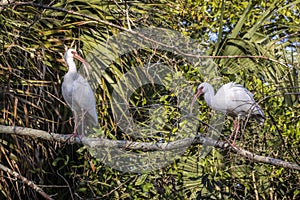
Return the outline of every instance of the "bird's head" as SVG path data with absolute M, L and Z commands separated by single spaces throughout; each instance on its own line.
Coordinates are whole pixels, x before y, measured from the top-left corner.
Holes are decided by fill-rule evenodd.
M 199 96 L 202 94 L 206 93 L 208 89 L 208 83 L 204 82 L 205 83 L 201 83 L 197 88 L 197 91 L 193 99 L 190 110 L 190 114 L 192 113 L 192 109 L 194 104 Z
M 197 91 L 195 95 L 195 98 L 198 98 L 201 94 L 205 94 L 208 90 L 208 83 L 204 82 L 202 83 L 197 87 Z
M 76 72 L 76 66 L 74 62 L 74 58 L 78 60 L 83 63 L 83 65 L 87 75 L 88 78 L 90 73 L 91 68 L 89 64 L 80 56 L 79 55 L 75 49 L 67 49 L 64 55 L 65 62 L 66 62 L 69 68 L 70 71 L 70 67 L 74 69 L 74 67 Z
M 69 49 L 65 52 L 64 57 L 65 61 L 68 63 L 69 60 L 73 60 L 74 58 L 82 62 L 82 63 L 86 63 L 86 61 L 80 56 L 79 55 L 75 49 Z

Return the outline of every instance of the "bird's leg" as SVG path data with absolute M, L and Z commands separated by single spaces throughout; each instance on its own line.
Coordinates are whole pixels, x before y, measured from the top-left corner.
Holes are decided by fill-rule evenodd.
M 77 111 L 73 111 L 74 121 L 74 128 L 73 132 L 70 137 L 69 137 L 67 141 L 70 142 L 70 140 L 75 138 L 77 135 L 78 121 L 78 116 L 76 112 Z
M 86 112 L 82 109 L 81 108 L 82 114 L 82 125 L 81 130 L 82 128 L 81 132 L 82 130 L 81 134 L 81 137 L 85 136 L 84 135 L 84 117 Z
M 235 145 L 235 141 L 240 128 L 240 117 L 238 116 L 237 122 L 235 126 L 236 126 L 235 135 L 232 143 L 233 147 Z
M 240 128 L 240 120 L 239 116 L 237 120 L 236 118 L 234 121 L 234 128 L 229 138 L 229 141 L 231 141 L 232 137 L 234 138 L 232 143 L 233 147 L 235 145 L 235 141 Z
M 230 133 L 229 142 L 233 136 L 233 134 L 234 136 L 237 128 L 237 123 L 238 123 L 236 119 L 234 121 L 234 128 L 231 134 Z
M 78 121 L 78 117 L 76 111 L 73 111 L 74 117 L 74 129 L 72 135 L 72 136 L 76 136 L 77 135 Z
M 82 119 L 81 124 L 81 139 L 84 135 L 85 128 L 84 125 L 85 123 L 84 122 L 86 113 L 88 112 L 83 109 L 81 109 L 81 121 Z

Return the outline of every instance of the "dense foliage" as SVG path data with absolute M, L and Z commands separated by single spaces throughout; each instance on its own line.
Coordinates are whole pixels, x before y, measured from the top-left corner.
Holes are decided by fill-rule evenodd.
M 181 88 L 189 88 L 192 92 L 201 81 L 208 81 L 217 86 L 232 81 L 242 84 L 255 94 L 255 98 L 266 113 L 266 121 L 263 127 L 259 127 L 256 122 L 249 121 L 242 131 L 242 135 L 238 140 L 237 145 L 259 155 L 268 156 L 299 164 L 300 122 L 299 76 L 300 44 L 299 1 L 286 1 L 280 0 L 243 2 L 237 1 L 215 0 L 209 1 L 193 0 L 175 1 L 120 1 L 79 0 L 61 1 L 50 1 L 25 2 L 17 1 L 3 1 L 0 10 L 1 27 L 0 32 L 0 90 L 0 124 L 33 128 L 55 133 L 68 134 L 73 130 L 71 112 L 61 96 L 61 82 L 67 69 L 62 56 L 66 46 L 75 46 L 83 56 L 98 64 L 92 75 L 97 80 L 94 84 L 97 107 L 101 129 L 97 133 L 112 139 L 133 140 L 147 142 L 166 142 L 190 136 L 188 121 L 182 113 L 180 101 Z M 300 176 L 298 171 L 259 163 L 254 163 L 229 152 L 213 148 L 206 157 L 199 157 L 201 146 L 192 146 L 185 150 L 182 156 L 158 170 L 139 174 L 118 171 L 106 165 L 101 158 L 94 158 L 86 148 L 79 145 L 62 144 L 16 136 L 2 135 L 0 141 L 1 163 L 37 184 L 56 199 L 90 199 L 94 198 L 121 199 L 139 199 L 144 198 L 167 199 L 192 199 L 196 198 L 229 199 L 300 199 Z M 114 116 L 118 108 L 114 102 L 114 91 L 120 91 L 136 79 L 138 85 L 144 76 L 134 75 L 139 69 L 154 63 L 160 63 L 171 68 L 163 82 L 164 87 L 158 84 L 149 83 L 133 91 L 128 101 L 130 115 L 133 119 L 125 118 L 125 122 L 137 123 L 142 137 L 136 137 L 121 129 Z M 23 183 L 9 177 L 1 170 L 0 185 L 0 199 L 40 199 L 40 195 Z M 146 43 L 147 39 L 136 40 L 140 35 L 129 36 L 132 32 L 145 34 L 154 27 L 172 31 L 164 36 L 159 32 L 150 39 L 170 45 L 167 37 L 175 33 L 181 34 L 172 44 L 182 47 L 181 51 L 153 42 Z M 210 122 L 213 112 L 200 98 L 197 119 L 200 125 L 194 134 L 205 134 L 209 129 L 205 124 Z M 226 118 L 219 139 L 225 139 L 232 131 L 232 118 Z M 132 44 L 146 44 L 143 48 L 126 50 L 126 43 L 122 41 L 128 41 Z M 154 127 L 156 135 L 145 135 L 149 129 Z M 102 55 L 114 55 L 114 61 Z M 133 78 L 124 79 L 124 74 L 130 74 Z M 211 55 L 211 59 L 204 59 L 200 56 Z M 190 46 L 186 45 L 185 38 L 189 38 Z M 122 45 L 120 49 L 109 44 Z M 163 105 L 163 109 L 156 107 L 150 105 Z M 185 128 L 182 136 L 181 126 Z M 238 56 L 231 59 L 227 56 Z

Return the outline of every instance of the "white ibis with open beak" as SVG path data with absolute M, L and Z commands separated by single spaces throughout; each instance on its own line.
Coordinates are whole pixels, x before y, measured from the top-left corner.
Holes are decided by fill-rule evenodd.
M 192 113 L 192 108 L 194 104 L 198 97 L 202 94 L 204 95 L 204 99 L 210 108 L 221 112 L 228 115 L 235 117 L 237 116 L 237 121 L 235 118 L 234 125 L 234 130 L 230 136 L 230 140 L 234 133 L 235 134 L 234 139 L 232 144 L 234 145 L 236 137 L 240 127 L 240 117 L 252 117 L 262 125 L 264 124 L 265 118 L 264 112 L 254 99 L 252 93 L 242 86 L 238 84 L 231 82 L 224 85 L 218 90 L 216 95 L 213 87 L 208 83 L 204 82 L 199 85 L 197 89 L 197 93 L 196 93 L 192 102 L 191 109 Z
M 64 55 L 64 59 L 68 66 L 68 72 L 65 74 L 63 83 L 62 84 L 62 94 L 69 107 L 72 109 L 74 117 L 74 130 L 73 134 L 76 135 L 77 133 L 78 124 L 81 120 L 81 133 L 83 136 L 85 127 L 90 127 L 90 128 L 98 126 L 98 117 L 96 109 L 96 104 L 94 94 L 88 82 L 84 77 L 77 73 L 76 65 L 74 61 L 74 58 L 82 62 L 84 66 L 86 71 L 88 72 L 88 63 L 81 57 L 77 53 L 75 49 L 68 49 Z

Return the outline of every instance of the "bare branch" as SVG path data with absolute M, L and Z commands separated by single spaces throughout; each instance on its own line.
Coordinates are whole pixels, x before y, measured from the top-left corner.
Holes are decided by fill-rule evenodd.
M 291 169 L 300 170 L 300 166 L 297 164 L 270 157 L 257 155 L 251 152 L 238 147 L 232 146 L 228 143 L 223 141 L 218 141 L 211 138 L 200 135 L 195 136 L 197 137 L 191 138 L 187 138 L 167 143 L 156 143 L 138 142 L 122 140 L 111 140 L 103 138 L 92 138 L 84 137 L 80 140 L 77 136 L 72 142 L 79 143 L 83 144 L 91 148 L 107 147 L 110 148 L 119 148 L 131 150 L 154 151 L 168 151 L 188 147 L 192 145 L 203 144 L 201 145 L 213 146 L 220 149 L 228 150 L 237 154 L 254 162 L 258 162 L 287 168 Z M 24 136 L 30 136 L 34 138 L 38 138 L 51 141 L 65 142 L 70 139 L 70 135 L 66 135 L 51 133 L 39 130 L 27 128 L 19 127 L 6 126 L 0 125 L 0 133 L 7 134 L 12 134 Z
M 52 200 L 52 198 L 47 194 L 39 187 L 31 181 L 29 180 L 25 177 L 19 174 L 15 171 L 13 171 L 0 163 L 0 168 L 1 170 L 6 172 L 11 175 L 20 180 L 24 183 L 28 185 L 28 186 L 32 188 L 42 196 L 46 199 L 48 200 Z

